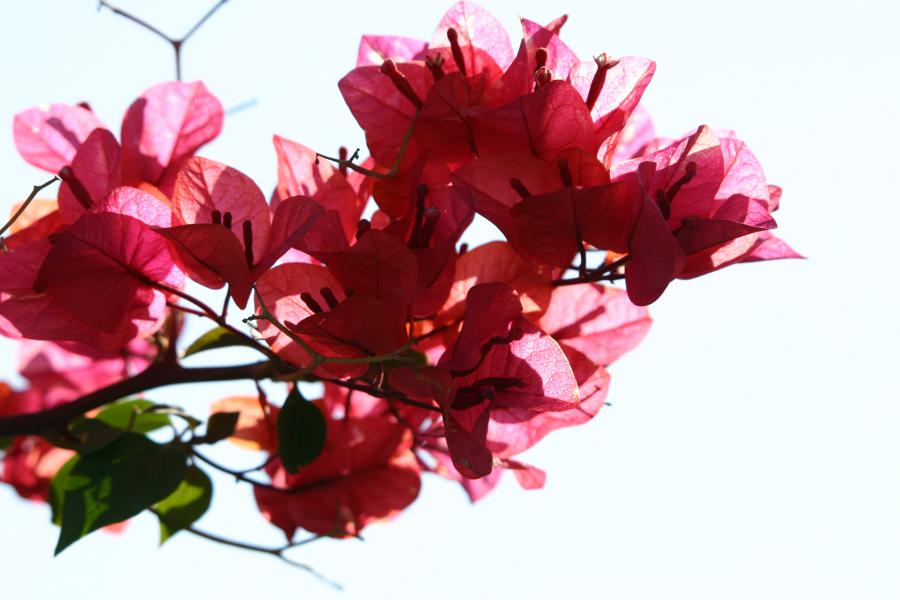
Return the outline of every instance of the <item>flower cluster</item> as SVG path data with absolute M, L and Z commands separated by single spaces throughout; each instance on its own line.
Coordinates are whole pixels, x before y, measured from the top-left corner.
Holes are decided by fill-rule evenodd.
M 185 314 L 208 319 L 218 327 L 191 346 L 189 353 L 228 344 L 250 345 L 266 358 L 258 370 L 216 375 L 288 382 L 287 400 L 271 405 L 266 397 L 231 397 L 217 403 L 203 436 L 195 419 L 167 445 L 183 453 L 175 487 L 197 483 L 191 470 L 208 461 L 195 446 L 224 438 L 271 455 L 252 484 L 262 514 L 292 539 L 297 528 L 319 535 L 354 536 L 369 523 L 398 513 L 416 498 L 425 471 L 458 481 L 474 502 L 490 491 L 507 469 L 526 490 L 543 486 L 546 474 L 518 457 L 555 429 L 586 423 L 604 406 L 609 384 L 608 366 L 639 343 L 651 325 L 647 310 L 673 280 L 696 277 L 736 263 L 798 256 L 771 232 L 781 189 L 767 183 L 758 160 L 734 133 L 701 126 L 677 140 L 658 139 L 640 99 L 656 68 L 653 60 L 605 55 L 581 61 L 559 37 L 565 17 L 543 26 L 524 19 L 518 50 L 493 16 L 469 2 L 458 2 L 443 16 L 430 42 L 391 36 L 363 36 L 355 67 L 338 83 L 345 102 L 365 133 L 370 157 L 361 162 L 344 150 L 333 160 L 276 135 L 278 184 L 269 201 L 249 176 L 195 153 L 221 131 L 223 108 L 201 83 L 163 83 L 143 93 L 124 116 L 119 142 L 86 106 L 54 105 L 21 113 L 15 119 L 15 142 L 24 159 L 62 179 L 57 201 L 33 201 L 14 224 L 0 257 L 0 333 L 25 340 L 21 371 L 31 386 L 24 391 L 3 390 L 0 417 L 32 413 L 94 398 L 116 399 L 159 385 L 195 381 L 178 360 L 177 339 Z M 142 405 L 118 435 L 99 444 L 60 443 L 60 424 L 16 437 L 6 454 L 2 477 L 27 498 L 50 498 L 50 481 L 64 462 L 70 471 L 124 443 L 138 418 L 162 413 Z M 251 307 L 254 315 L 237 326 L 187 292 L 186 281 L 224 291 L 239 308 Z M 498 228 L 505 239 L 470 248 L 460 241 L 478 214 Z M 162 513 L 174 489 L 148 495 L 143 506 Z M 62 481 L 57 511 L 70 520 L 72 485 Z M 301 396 L 298 382 L 321 382 L 322 398 L 310 402 Z M 85 531 L 116 521 L 112 516 L 81 528 Z M 234 417 L 222 436 L 213 433 L 229 415 Z M 152 448 L 131 440 L 128 449 Z M 625 289 L 602 283 L 622 280 Z

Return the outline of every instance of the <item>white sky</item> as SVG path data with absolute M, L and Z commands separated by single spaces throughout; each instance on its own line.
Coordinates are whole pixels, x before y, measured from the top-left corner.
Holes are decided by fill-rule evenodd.
M 894 2 L 568 2 L 483 2 L 515 35 L 517 13 L 542 22 L 569 12 L 563 37 L 582 57 L 601 52 L 649 56 L 658 62 L 657 74 L 645 98 L 660 134 L 677 136 L 703 123 L 737 130 L 763 162 L 771 182 L 784 186 L 780 234 L 811 260 L 741 266 L 672 287 L 652 309 L 656 322 L 645 344 L 613 367 L 612 406 L 586 427 L 554 433 L 527 457 L 550 473 L 545 491 L 523 493 L 509 478 L 498 492 L 473 508 L 454 486 L 429 478 L 418 501 L 395 522 L 366 530 L 366 542 L 318 542 L 295 554 L 347 587 L 342 596 L 273 559 L 216 546 L 182 534 L 158 551 L 154 519 L 141 516 L 122 537 L 96 533 L 52 560 L 56 534 L 45 507 L 21 502 L 9 489 L 0 489 L 0 596 L 25 599 L 72 598 L 300 597 L 357 599 L 452 598 L 759 599 L 896 599 L 900 594 L 900 387 L 897 376 L 897 235 L 900 201 L 895 175 L 900 124 L 898 11 Z M 256 97 L 258 104 L 227 119 L 223 135 L 203 153 L 249 173 L 267 190 L 275 183 L 273 132 L 324 150 L 363 143 L 335 83 L 353 64 L 362 33 L 404 34 L 427 39 L 450 2 L 290 2 L 231 0 L 185 48 L 185 78 L 203 80 L 228 108 Z M 126 107 L 145 87 L 172 76 L 172 60 L 164 42 L 86 1 L 42 1 L 6 3 L 0 23 L 0 121 L 38 103 L 87 100 L 115 131 Z M 202 527 L 244 539 L 277 545 L 282 535 L 258 516 L 247 489 L 217 478 L 217 498 Z M 46 177 L 17 158 L 9 125 L 0 130 L 0 169 L 5 206 L 19 200 Z M 120 2 L 172 34 L 183 32 L 213 3 L 196 0 L 145 2 Z M 207 401 L 228 393 L 251 392 L 248 383 L 184 388 L 150 395 L 203 413 Z M 5 376 L 12 375 L 12 345 L 2 346 Z

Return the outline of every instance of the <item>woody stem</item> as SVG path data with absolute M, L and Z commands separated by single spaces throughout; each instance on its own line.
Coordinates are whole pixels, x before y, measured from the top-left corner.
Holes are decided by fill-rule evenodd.
M 5 436 L 34 435 L 65 427 L 68 423 L 90 411 L 125 397 L 160 387 L 185 383 L 193 383 L 247 379 L 254 380 L 269 379 L 277 369 L 269 360 L 248 364 L 219 367 L 183 367 L 177 364 L 162 362 L 154 363 L 137 375 L 114 383 L 67 403 L 40 412 L 15 415 L 0 419 L 0 435 Z
M 626 255 L 620 259 L 594 270 L 590 270 L 574 278 L 568 279 L 558 278 L 550 283 L 554 286 L 562 286 L 601 281 L 603 280 L 612 281 L 618 280 L 624 278 L 624 275 L 616 273 L 616 270 L 630 260 L 630 255 Z
M 33 186 L 33 190 L 19 208 L 16 212 L 2 228 L 0 228 L 0 236 L 2 236 L 16 221 L 24 212 L 39 192 L 59 179 L 58 177 L 54 176 L 54 177 L 42 184 Z
M 291 565 L 304 570 L 336 589 L 340 590 L 343 588 L 338 584 L 329 580 L 305 564 L 296 562 L 286 557 L 285 552 L 293 548 L 321 539 L 321 535 L 278 547 L 265 547 L 226 538 L 198 529 L 193 526 L 187 526 L 184 530 L 198 537 L 217 543 L 245 550 L 268 554 L 275 556 Z M 151 512 L 162 520 L 165 518 L 162 514 L 151 508 Z
M 174 51 L 175 60 L 176 78 L 178 81 L 182 81 L 181 72 L 181 50 L 184 43 L 222 6 L 229 0 L 219 0 L 200 20 L 196 22 L 184 36 L 180 38 L 173 38 L 167 35 L 154 26 L 140 18 L 135 16 L 130 13 L 112 5 L 104 0 L 99 0 L 98 8 L 106 8 L 115 14 L 131 21 L 161 38 L 171 45 Z

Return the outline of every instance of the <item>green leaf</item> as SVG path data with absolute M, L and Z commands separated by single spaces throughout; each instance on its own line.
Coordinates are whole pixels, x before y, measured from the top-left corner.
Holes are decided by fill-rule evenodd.
M 205 435 L 196 439 L 196 443 L 214 444 L 233 435 L 240 415 L 238 412 L 218 412 L 210 415 L 207 424 Z
M 0 436 L 0 451 L 5 451 L 9 449 L 12 445 L 14 441 L 14 436 Z
M 61 508 L 63 504 L 64 496 L 68 483 L 68 478 L 71 471 L 79 460 L 79 456 L 75 455 L 68 460 L 57 472 L 51 482 L 49 492 L 49 501 L 51 509 L 51 517 L 52 523 L 58 526 L 61 524 L 62 516 Z
M 141 399 L 135 399 L 115 403 L 108 406 L 94 418 L 115 428 L 138 433 L 146 433 L 170 425 L 170 418 L 165 414 L 149 411 L 155 406 L 153 402 Z
M 190 526 L 206 512 L 210 505 L 212 494 L 212 483 L 209 477 L 201 470 L 195 466 L 189 466 L 184 479 L 176 490 L 169 496 L 157 504 L 156 513 L 160 521 L 160 545 L 164 543 L 177 532 Z
M 288 395 L 286 400 L 277 417 L 276 426 L 279 444 L 278 453 L 285 468 L 290 473 L 296 473 L 299 467 L 310 463 L 317 458 L 323 449 L 326 437 L 326 423 L 323 415 L 317 406 L 305 400 L 295 386 Z
M 114 442 L 124 434 L 124 430 L 91 418 L 79 418 L 71 424 L 65 432 L 59 433 L 45 434 L 46 440 L 58 447 L 73 450 L 82 455 L 90 454 L 99 450 Z
M 208 350 L 219 348 L 242 345 L 247 346 L 251 346 L 251 342 L 245 337 L 234 333 L 223 327 L 217 327 L 205 333 L 193 342 L 185 352 L 184 357 L 186 357 Z
M 155 430 L 170 423 L 169 415 L 148 411 L 155 406 L 151 401 L 138 399 L 119 402 L 109 405 L 94 418 L 79 418 L 72 423 L 66 432 L 46 435 L 47 440 L 59 447 L 73 450 L 82 455 L 90 454 L 103 448 L 115 441 L 126 432 L 145 433 Z
M 171 445 L 160 445 L 138 434 L 125 432 L 118 439 L 96 452 L 79 457 L 70 470 L 63 487 L 61 513 L 61 530 L 55 554 L 59 553 L 76 541 L 99 528 L 128 519 L 172 494 L 179 486 L 187 471 L 186 456 L 182 449 Z

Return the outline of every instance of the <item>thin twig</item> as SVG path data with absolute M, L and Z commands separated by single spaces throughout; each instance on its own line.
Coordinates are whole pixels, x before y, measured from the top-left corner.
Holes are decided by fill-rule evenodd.
M 152 25 L 141 19 L 133 15 L 110 4 L 104 0 L 99 0 L 98 5 L 98 10 L 101 8 L 107 8 L 113 13 L 133 22 L 138 25 L 160 37 L 171 44 L 174 40 Z
M 183 316 L 175 312 L 170 312 L 166 320 L 166 340 L 165 353 L 162 360 L 172 364 L 177 364 L 178 360 L 177 347 L 177 340 L 179 332 L 179 325 L 178 320 Z
M 215 5 L 197 22 L 191 28 L 179 41 L 183 44 L 220 8 L 229 0 L 219 0 L 219 2 Z
M 0 230 L 0 236 L 2 236 L 16 221 L 24 212 L 40 191 L 58 180 L 58 177 L 55 176 L 43 184 L 33 186 L 33 190 L 15 213 Z
M 231 299 L 231 288 L 230 283 L 226 290 L 223 305 L 219 317 L 224 320 L 227 316 L 230 303 Z
M 627 255 L 607 265 L 604 265 L 594 270 L 589 270 L 583 275 L 569 279 L 560 278 L 550 282 L 554 286 L 563 286 L 602 281 L 616 281 L 624 278 L 623 274 L 616 273 L 617 270 L 631 259 L 631 255 Z
M 140 18 L 135 16 L 130 13 L 112 5 L 104 0 L 99 0 L 98 9 L 102 8 L 106 8 L 115 14 L 123 17 L 151 32 L 164 40 L 172 46 L 175 55 L 176 79 L 181 82 L 181 50 L 184 44 L 221 6 L 225 4 L 228 0 L 221 0 L 215 5 L 180 38 L 172 38 L 154 26 Z
M 351 390 L 360 391 L 375 397 L 397 402 L 425 410 L 441 413 L 441 409 L 436 406 L 409 398 L 400 392 L 395 390 L 385 390 L 357 383 L 353 381 L 326 377 L 319 377 L 320 381 L 327 382 Z
M 245 475 L 249 471 L 241 470 L 235 470 L 225 466 L 211 459 L 205 455 L 192 448 L 191 452 L 193 456 L 210 467 L 223 473 L 232 476 L 237 480 L 251 485 L 255 487 L 281 493 L 295 493 L 289 488 L 283 488 L 267 483 L 258 481 Z
M 207 317 L 207 315 L 197 310 L 174 303 L 167 301 L 166 306 L 173 310 L 176 310 L 184 313 L 193 315 L 201 317 Z
M 151 279 L 138 272 L 134 272 L 133 275 L 142 282 L 165 293 L 174 295 L 197 306 L 201 311 L 190 310 L 175 304 L 167 303 L 170 307 L 199 316 L 208 318 L 221 327 L 235 335 L 244 338 L 248 345 L 274 361 L 280 362 L 286 365 L 285 361 L 272 350 L 251 336 L 246 334 L 227 322 L 225 317 L 215 312 L 211 307 L 195 297 L 187 293 L 165 284 Z M 226 303 L 229 296 L 226 294 Z
M 338 158 L 328 156 L 320 153 L 316 153 L 316 159 L 323 158 L 337 164 L 341 167 L 346 167 L 364 175 L 370 176 L 377 179 L 388 179 L 395 176 L 398 172 L 408 145 L 413 133 L 416 118 L 418 115 L 418 110 L 413 117 L 410 125 L 402 141 L 395 161 L 390 170 L 386 173 L 382 173 L 362 167 L 353 162 L 353 157 L 358 156 L 358 149 L 349 160 L 345 160 Z
M 266 547 L 226 538 L 197 528 L 193 526 L 189 526 L 182 529 L 198 537 L 227 546 L 274 556 L 291 565 L 306 571 L 328 585 L 338 590 L 343 590 L 341 585 L 328 579 L 308 565 L 293 560 L 285 556 L 285 552 L 292 549 L 322 539 L 319 535 L 300 541 L 290 543 L 280 547 Z M 148 510 L 163 521 L 165 517 L 155 509 L 151 508 Z
M 588 271 L 587 266 L 587 256 L 586 252 L 585 245 L 581 238 L 580 228 L 579 226 L 578 239 L 578 248 L 580 260 L 580 263 L 578 268 L 579 276 L 583 277 L 586 276 Z

